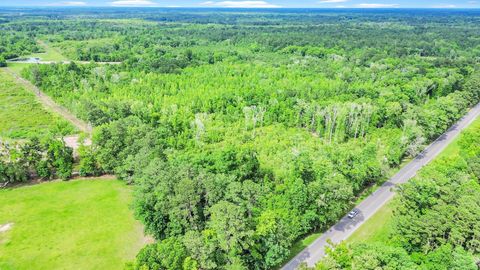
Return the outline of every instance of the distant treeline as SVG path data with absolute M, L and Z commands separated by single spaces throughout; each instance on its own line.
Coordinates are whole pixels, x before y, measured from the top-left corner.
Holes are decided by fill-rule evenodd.
M 81 171 L 85 174 L 112 173 L 135 185 L 135 214 L 158 241 L 143 249 L 131 266 L 135 269 L 273 269 L 289 258 L 291 245 L 300 237 L 312 231 L 326 229 L 347 211 L 366 186 L 383 181 L 391 169 L 397 167 L 405 157 L 416 155 L 425 145 L 443 132 L 480 99 L 480 40 L 477 36 L 480 26 L 477 15 L 431 11 L 427 14 L 392 12 L 295 13 L 282 12 L 210 13 L 134 14 L 127 20 L 102 19 L 101 15 L 92 13 L 89 18 L 63 17 L 59 20 L 22 18 L 7 24 L 10 31 L 45 40 L 74 60 L 95 61 L 121 61 L 122 65 L 34 65 L 23 74 L 54 99 L 94 126 L 93 145 L 82 152 Z

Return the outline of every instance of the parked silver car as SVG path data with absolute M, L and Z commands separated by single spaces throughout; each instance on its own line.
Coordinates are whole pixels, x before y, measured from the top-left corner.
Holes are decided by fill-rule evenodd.
M 350 213 L 349 211 L 348 218 L 352 219 L 356 217 L 359 213 L 360 211 L 357 209 L 353 209 Z

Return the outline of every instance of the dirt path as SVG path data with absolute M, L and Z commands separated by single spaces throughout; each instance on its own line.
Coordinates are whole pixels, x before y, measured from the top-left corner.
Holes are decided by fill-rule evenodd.
M 70 135 L 72 136 L 67 136 L 63 137 L 63 141 L 65 142 L 67 146 L 72 148 L 75 150 L 79 148 L 81 144 L 79 141 L 80 136 L 78 135 Z M 90 138 L 85 138 L 83 141 L 83 145 L 88 146 L 89 146 L 93 143 L 92 142 Z
M 25 88 L 33 93 L 41 104 L 52 111 L 58 114 L 70 122 L 79 130 L 88 134 L 91 134 L 92 128 L 89 124 L 81 120 L 76 117 L 66 109 L 56 103 L 48 96 L 44 93 L 37 87 L 8 68 L 4 68 L 17 82 L 25 87 Z

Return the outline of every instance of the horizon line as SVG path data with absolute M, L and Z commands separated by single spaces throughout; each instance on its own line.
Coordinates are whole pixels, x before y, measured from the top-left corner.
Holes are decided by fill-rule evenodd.
M 330 9 L 345 10 L 349 9 L 364 10 L 391 10 L 414 9 L 444 10 L 480 10 L 480 7 L 373 7 L 337 7 L 284 7 L 280 6 L 276 7 L 219 7 L 197 6 L 121 6 L 99 5 L 86 5 L 80 6 L 70 5 L 40 5 L 36 6 L 28 5 L 18 5 L 20 6 L 10 5 L 4 6 L 0 5 L 0 8 L 69 8 L 78 9 L 95 7 L 96 8 L 113 8 L 111 9 L 120 8 L 157 8 L 180 9 L 224 9 L 281 9 L 317 9 L 321 10 Z

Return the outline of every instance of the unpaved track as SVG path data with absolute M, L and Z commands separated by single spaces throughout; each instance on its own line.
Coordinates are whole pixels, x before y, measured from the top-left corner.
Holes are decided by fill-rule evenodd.
M 54 112 L 58 114 L 70 122 L 79 130 L 87 134 L 91 134 L 92 128 L 89 124 L 81 120 L 76 117 L 66 109 L 56 103 L 48 96 L 44 93 L 37 87 L 8 68 L 4 68 L 17 82 L 24 86 L 28 90 L 35 94 L 38 100 L 44 106 Z

